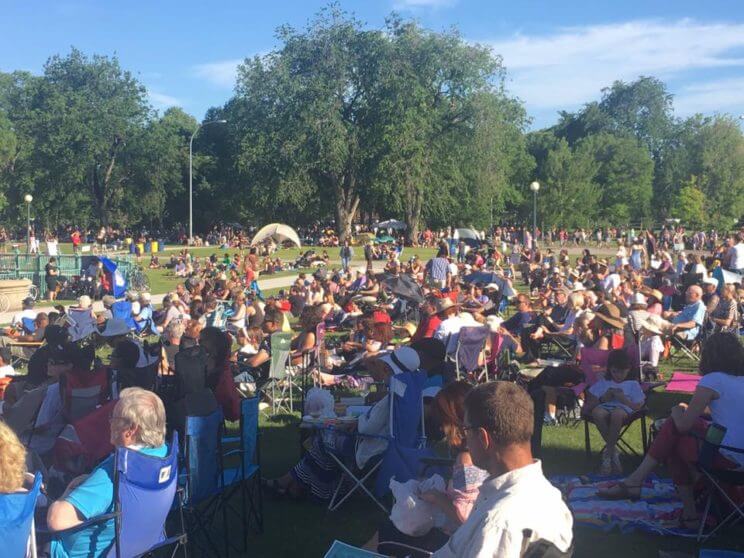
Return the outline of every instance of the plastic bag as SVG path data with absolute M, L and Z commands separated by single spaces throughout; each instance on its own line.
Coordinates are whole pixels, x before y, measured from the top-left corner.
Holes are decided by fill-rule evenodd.
M 336 416 L 334 409 L 335 405 L 333 396 L 329 391 L 314 387 L 309 390 L 305 399 L 305 407 L 304 405 L 305 414 L 312 416 L 317 415 L 324 418 L 332 418 Z
M 445 491 L 445 483 L 441 476 L 435 475 L 423 481 L 411 480 L 401 483 L 392 478 L 389 485 L 395 500 L 390 516 L 392 522 L 398 530 L 407 535 L 416 537 L 426 535 L 435 525 L 435 517 L 439 515 L 439 511 L 436 507 L 421 499 L 418 494 L 432 490 Z

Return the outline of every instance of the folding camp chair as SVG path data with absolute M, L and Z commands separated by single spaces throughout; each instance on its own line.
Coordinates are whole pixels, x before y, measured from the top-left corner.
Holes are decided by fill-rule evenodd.
M 244 537 L 244 551 L 248 550 L 248 529 L 250 522 L 254 524 L 257 532 L 263 532 L 263 505 L 261 483 L 259 439 L 259 397 L 253 397 L 241 400 L 241 412 L 239 432 L 239 436 L 224 437 L 222 441 L 223 447 L 237 444 L 237 448 L 226 451 L 223 457 L 228 458 L 235 456 L 239 458 L 239 463 L 237 467 L 230 468 L 223 470 L 223 482 L 226 489 L 226 494 L 225 498 L 228 503 L 236 493 L 240 492 L 241 503 L 240 514 Z
M 680 368 L 687 367 L 696 368 L 700 361 L 700 355 L 705 334 L 702 324 L 697 335 L 693 340 L 687 340 L 675 335 L 670 336 L 670 340 L 672 345 L 669 355 L 669 359 L 671 363 Z
M 10 364 L 15 368 L 26 366 L 36 350 L 43 345 L 43 341 L 10 341 L 8 345 L 11 357 Z
M 304 352 L 302 356 L 302 364 L 299 372 L 301 375 L 301 384 L 300 388 L 301 394 L 301 410 L 304 415 L 305 395 L 308 389 L 308 376 L 317 370 L 318 374 L 313 375 L 313 387 L 322 387 L 316 379 L 319 379 L 322 368 L 322 356 L 325 349 L 325 344 L 326 326 L 325 322 L 321 322 L 316 326 L 315 337 L 315 345 L 309 350 Z
M 611 351 L 606 351 L 590 348 L 582 348 L 580 355 L 580 367 L 585 377 L 585 382 L 570 389 L 577 395 L 583 392 L 597 381 L 600 374 L 607 369 L 607 360 Z M 644 455 L 648 448 L 648 439 L 647 420 L 648 409 L 645 404 L 642 408 L 629 415 L 625 421 L 618 437 L 617 446 L 625 455 L 640 455 L 638 451 L 623 437 L 636 420 L 641 420 L 641 431 L 642 451 Z M 585 430 L 585 451 L 587 463 L 591 460 L 591 446 L 589 425 L 593 422 L 590 415 L 582 413 Z M 640 371 L 640 354 L 637 347 L 631 346 L 626 348 L 631 364 L 631 373 L 634 374 Z M 641 387 L 646 395 L 663 383 L 647 383 L 641 382 Z M 605 450 L 603 445 L 599 453 Z
M 708 486 L 708 494 L 697 537 L 698 541 L 708 539 L 721 529 L 725 525 L 733 525 L 744 519 L 744 501 L 736 502 L 725 489 L 732 488 L 741 491 L 744 486 L 744 472 L 740 469 L 735 470 L 716 468 L 714 464 L 714 457 L 722 450 L 739 454 L 744 454 L 744 448 L 737 448 L 721 445 L 715 445 L 703 438 L 701 449 L 697 466 Z M 708 533 L 704 533 L 707 519 L 713 507 L 717 508 L 718 523 Z
M 85 338 L 98 331 L 95 317 L 90 309 L 81 309 L 69 308 L 66 315 L 66 319 L 69 325 L 70 340 L 74 342 Z
M 198 547 L 200 555 L 221 554 L 213 538 L 214 526 L 218 512 L 222 511 L 223 531 L 223 546 L 226 556 L 229 555 L 226 508 L 224 504 L 224 478 L 222 458 L 222 448 L 223 416 L 220 408 L 206 416 L 187 416 L 185 423 L 185 451 L 184 466 L 180 481 L 185 488 L 185 496 L 183 508 L 190 540 Z
M 68 422 L 73 422 L 93 411 L 101 404 L 110 399 L 111 394 L 108 370 L 100 367 L 93 371 L 79 372 L 73 371 L 65 373 L 60 376 L 60 387 L 63 405 L 63 415 Z
M 7 494 L 0 494 L 0 546 L 3 556 L 14 557 L 22 557 L 29 556 L 36 558 L 37 554 L 34 521 L 34 513 L 42 482 L 42 477 L 40 473 L 36 473 L 33 486 L 28 492 L 23 492 Z
M 461 327 L 458 337 L 454 358 L 457 376 L 459 380 L 462 372 L 467 374 L 472 373 L 482 367 L 485 371 L 486 380 L 488 380 L 488 372 L 482 357 L 485 347 L 487 338 L 490 334 L 489 328 L 485 326 L 479 326 L 475 327 Z
M 272 415 L 276 415 L 279 411 L 284 410 L 290 413 L 294 413 L 293 396 L 293 388 L 297 387 L 294 382 L 293 376 L 288 364 L 290 358 L 292 335 L 291 333 L 276 332 L 271 335 L 271 357 L 269 373 L 269 379 L 271 387 L 271 395 Z M 265 384 L 262 389 L 266 390 L 267 386 Z
M 3 419 L 6 423 L 16 434 L 24 445 L 28 447 L 31 443 L 37 421 L 38 416 L 45 398 L 47 390 L 53 387 L 45 385 L 26 392 L 11 406 L 4 406 L 3 411 Z
M 354 455 L 348 456 L 337 450 L 339 443 L 334 448 L 327 442 L 328 438 L 323 438 L 330 456 L 343 472 L 342 477 L 329 503 L 329 511 L 336 511 L 355 491 L 360 490 L 367 494 L 377 506 L 387 513 L 387 509 L 379 499 L 389 491 L 389 481 L 393 477 L 402 482 L 418 476 L 420 469 L 420 458 L 432 456 L 431 452 L 425 449 L 425 433 L 423 411 L 423 388 L 427 378 L 424 371 L 403 372 L 391 377 L 388 398 L 390 416 L 389 421 L 389 432 L 387 436 L 374 436 L 356 433 L 356 439 L 371 438 L 388 440 L 387 448 L 380 458 L 372 458 L 363 469 L 359 469 Z M 337 434 L 329 439 L 337 441 L 350 434 L 345 431 L 330 429 L 329 432 Z M 365 485 L 377 473 L 374 492 Z M 342 488 L 351 483 L 351 488 L 342 494 Z
M 21 321 L 23 330 L 26 335 L 31 335 L 35 333 L 36 329 L 35 319 L 27 317 L 23 317 Z
M 113 304 L 111 308 L 112 318 L 124 321 L 130 330 L 134 331 L 137 327 L 137 324 L 134 319 L 132 313 L 132 303 L 126 300 L 118 301 Z
M 113 476 L 114 494 L 114 507 L 112 512 L 91 518 L 68 530 L 51 533 L 54 538 L 114 520 L 114 542 L 106 554 L 107 558 L 121 558 L 147 555 L 167 546 L 175 545 L 172 556 L 187 544 L 180 498 L 176 499 L 178 480 L 178 436 L 175 432 L 167 456 L 161 458 L 148 455 L 125 447 L 117 448 L 114 454 Z M 165 523 L 175 502 L 178 509 L 181 522 L 179 532 L 171 536 L 166 536 Z

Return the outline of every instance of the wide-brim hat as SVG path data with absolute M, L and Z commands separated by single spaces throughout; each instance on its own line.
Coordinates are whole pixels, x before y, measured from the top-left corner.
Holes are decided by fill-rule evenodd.
M 484 307 L 481 303 L 477 301 L 472 300 L 465 303 L 461 306 L 461 309 L 467 312 L 474 313 L 478 313 L 483 311 Z
M 630 302 L 631 306 L 642 306 L 646 307 L 648 304 L 645 296 L 639 292 L 637 292 L 632 295 Z
M 625 322 L 618 307 L 614 303 L 606 302 L 597 309 L 595 313 L 595 319 L 599 319 L 612 326 L 619 329 L 625 327 Z
M 420 359 L 417 352 L 410 347 L 400 347 L 391 352 L 387 353 L 378 359 L 387 364 L 395 375 L 405 372 L 415 372 L 420 366 Z
M 452 308 L 457 307 L 457 304 L 448 297 L 440 298 L 435 301 L 434 306 L 434 313 L 439 314 L 444 312 Z
M 663 299 L 663 295 L 660 291 L 656 289 L 646 288 L 642 288 L 640 292 L 647 297 L 652 297 L 660 303 Z

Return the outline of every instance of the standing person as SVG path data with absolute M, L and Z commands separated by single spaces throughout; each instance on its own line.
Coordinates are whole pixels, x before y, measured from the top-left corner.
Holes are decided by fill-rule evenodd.
M 448 281 L 450 274 L 449 262 L 447 258 L 447 250 L 440 248 L 436 257 L 428 261 L 424 270 L 424 284 L 428 280 L 431 285 L 439 289 L 442 289 L 447 286 Z
M 59 276 L 59 271 L 57 265 L 57 261 L 56 257 L 51 257 L 45 267 L 45 281 L 46 283 L 48 300 L 52 301 L 56 299 Z
M 374 249 L 372 241 L 368 241 L 364 247 L 364 254 L 368 270 L 372 270 L 373 265 Z
M 350 245 L 348 240 L 345 240 L 343 245 L 340 251 L 340 255 L 342 266 L 343 272 L 348 272 L 351 261 L 353 257 L 353 250 Z M 365 254 L 366 256 L 366 249 Z
M 744 274 L 744 233 L 739 232 L 735 239 L 736 243 L 728 250 L 727 254 L 728 266 L 730 270 L 740 274 Z
M 475 387 L 465 399 L 465 417 L 462 428 L 465 433 L 465 445 L 470 452 L 474 466 L 486 470 L 490 476 L 481 485 L 478 497 L 467 520 L 458 528 L 444 547 L 434 553 L 433 558 L 520 558 L 524 544 L 542 539 L 554 545 L 563 553 L 572 546 L 572 514 L 563 501 L 560 491 L 551 485 L 543 474 L 540 461 L 533 459 L 530 442 L 533 431 L 533 403 L 529 396 L 521 387 L 509 382 L 497 381 Z
M 74 229 L 71 235 L 71 240 L 73 248 L 73 252 L 76 256 L 79 252 L 81 243 L 81 235 L 78 229 Z

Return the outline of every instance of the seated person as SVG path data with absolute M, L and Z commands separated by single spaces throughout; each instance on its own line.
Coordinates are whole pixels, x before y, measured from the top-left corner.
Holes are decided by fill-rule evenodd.
M 465 442 L 475 467 L 486 470 L 490 476 L 481 486 L 479 494 L 467 520 L 457 529 L 447 543 L 433 554 L 433 558 L 481 558 L 485 557 L 520 558 L 523 544 L 541 539 L 548 541 L 564 552 L 572 546 L 572 514 L 563 501 L 561 493 L 543 475 L 540 461 L 533 460 L 530 445 L 533 428 L 533 405 L 531 399 L 522 388 L 512 383 L 497 381 L 475 387 L 465 399 L 465 415 L 462 429 L 465 434 Z M 529 540 L 525 541 L 525 530 L 531 530 Z
M 3 456 L 0 460 L 0 494 L 9 494 L 26 491 L 28 486 L 30 476 L 26 471 L 27 467 L 26 462 L 27 453 L 26 449 L 12 429 L 3 422 L 0 422 L 0 456 Z
M 396 554 L 402 549 L 393 543 L 402 543 L 408 546 L 430 551 L 436 550 L 444 545 L 455 530 L 466 521 L 477 498 L 480 486 L 489 473 L 474 466 L 470 453 L 465 445 L 465 434 L 462 429 L 465 398 L 473 387 L 465 381 L 458 381 L 448 385 L 438 392 L 433 400 L 432 413 L 444 436 L 450 455 L 455 454 L 451 477 L 448 482 L 446 492 L 429 491 L 420 495 L 422 499 L 430 503 L 444 515 L 444 522 L 422 537 L 412 537 L 402 533 L 388 520 L 384 521 L 379 530 L 364 547 L 387 556 Z
M 696 465 L 700 451 L 699 438 L 704 437 L 711 422 L 726 429 L 721 445 L 744 449 L 744 410 L 741 405 L 744 400 L 744 348 L 734 333 L 715 333 L 705 343 L 702 349 L 699 371 L 702 376 L 689 404 L 680 403 L 672 409 L 670 418 L 666 420 L 638 468 L 622 481 L 598 492 L 600 498 L 639 500 L 644 480 L 664 461 L 684 506 L 679 523 L 686 528 L 695 531 L 699 528 L 700 518 L 696 508 L 694 488 L 699 475 Z M 713 466 L 722 469 L 744 469 L 744 454 L 722 450 L 713 457 Z M 707 418 L 708 410 L 711 416 Z
M 268 489 L 278 496 L 289 495 L 294 498 L 302 498 L 310 496 L 322 501 L 330 500 L 342 475 L 334 460 L 329 456 L 320 436 L 314 436 L 311 448 L 292 469 L 280 478 L 268 480 L 265 484 Z M 374 436 L 366 437 L 343 436 L 343 445 L 354 451 L 356 465 L 362 470 L 372 458 L 383 453 L 387 447 L 387 440 L 377 437 L 390 435 L 390 407 L 389 396 L 386 388 L 379 392 L 382 396 L 366 414 L 359 417 L 357 433 Z M 418 353 L 409 347 L 401 347 L 392 353 L 367 361 L 367 367 L 375 381 L 387 385 L 393 375 L 403 372 L 403 367 L 410 371 L 417 370 L 420 364 Z
M 35 302 L 33 298 L 27 296 L 22 302 L 22 310 L 19 312 L 14 314 L 11 320 L 11 326 L 15 328 L 22 328 L 22 319 L 25 318 L 35 319 L 37 313 L 34 309 Z
M 6 337 L 0 338 L 0 346 L 4 346 L 14 342 L 33 343 L 40 343 L 44 338 L 46 328 L 49 324 L 48 314 L 44 312 L 39 312 L 33 320 L 34 326 L 34 330 L 31 334 L 21 328 L 15 329 L 10 327 L 6 332 Z
M 163 335 L 163 342 L 162 346 L 163 354 L 161 360 L 161 375 L 171 375 L 175 370 L 175 355 L 179 352 L 181 345 L 181 341 L 184 335 L 186 328 L 186 323 L 180 320 L 170 322 Z
M 135 324 L 135 331 L 140 332 L 147 327 L 152 327 L 153 317 L 153 309 L 151 305 L 151 295 L 147 291 L 139 294 L 138 308 L 133 304 L 133 317 Z M 138 310 L 136 314 L 134 310 Z
M 264 320 L 261 327 L 264 336 L 255 354 L 247 356 L 241 360 L 245 366 L 240 368 L 245 372 L 249 372 L 257 382 L 258 387 L 267 382 L 269 378 L 270 367 L 271 363 L 271 338 L 272 334 L 281 331 L 284 318 L 282 313 L 278 308 L 271 306 L 266 306 Z
M 630 415 L 639 410 L 645 402 L 645 396 L 638 381 L 628 379 L 631 365 L 627 352 L 623 349 L 618 349 L 610 352 L 607 362 L 607 371 L 604 378 L 600 379 L 587 390 L 584 412 L 591 415 L 593 421 L 606 443 L 603 453 L 599 475 L 622 474 L 622 468 L 619 458 L 619 453 L 616 446 L 620 432 Z
M 696 285 L 690 285 L 685 292 L 686 305 L 681 311 L 677 312 L 671 311 L 664 313 L 664 317 L 670 320 L 672 324 L 671 332 L 684 341 L 693 341 L 698 335 L 705 320 L 706 308 L 702 301 L 703 292 L 700 286 Z
M 156 394 L 138 388 L 122 390 L 111 419 L 111 443 L 116 447 L 128 447 L 147 455 L 166 457 L 168 450 L 165 441 L 166 418 L 163 403 Z M 112 512 L 114 493 L 113 478 L 114 455 L 104 461 L 88 475 L 74 479 L 61 498 L 50 506 L 47 515 L 47 524 L 51 531 L 63 531 L 74 527 L 89 519 Z M 114 519 L 104 523 L 76 531 L 60 534 L 58 539 L 51 543 L 51 557 L 86 556 L 104 556 L 113 544 L 115 532 Z
M 151 257 L 149 265 L 149 269 L 160 269 L 161 266 L 159 260 L 158 256 L 154 253 Z

